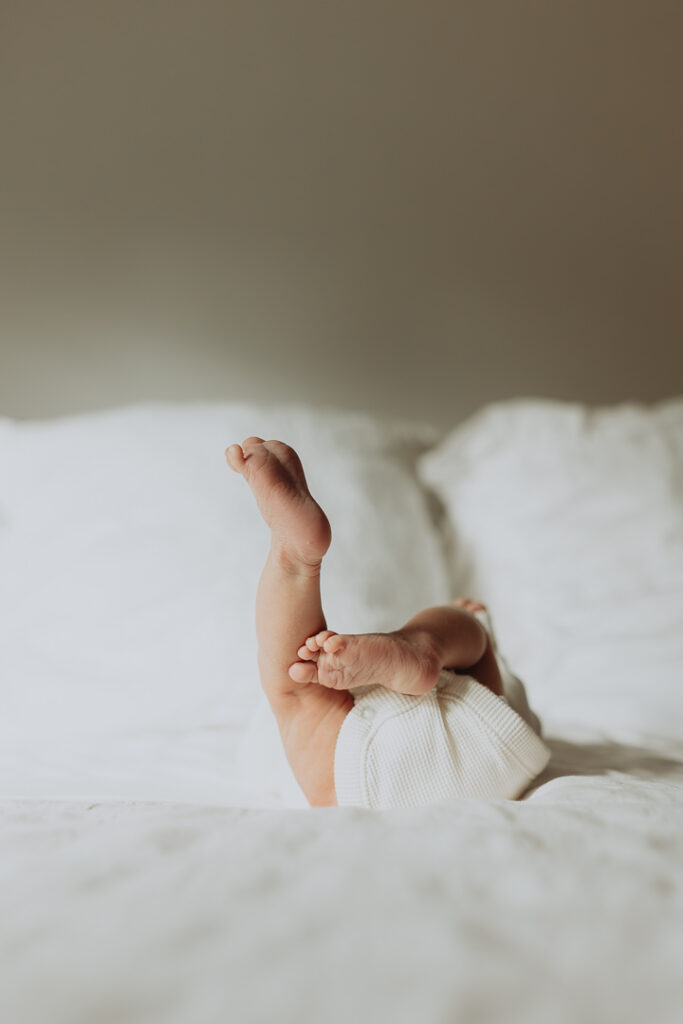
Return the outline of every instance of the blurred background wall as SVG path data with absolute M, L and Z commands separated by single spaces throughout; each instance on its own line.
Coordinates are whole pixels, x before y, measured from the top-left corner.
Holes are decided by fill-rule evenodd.
M 478 3 L 447 0 L 165 0 L 4 0 L 0 9 L 1 215 L 0 334 L 0 413 L 25 417 L 46 416 L 149 398 L 271 398 L 309 401 L 452 422 L 491 398 L 535 394 L 596 402 L 654 399 L 683 391 L 683 199 L 683 60 L 683 4 L 658 0 L 483 0 Z

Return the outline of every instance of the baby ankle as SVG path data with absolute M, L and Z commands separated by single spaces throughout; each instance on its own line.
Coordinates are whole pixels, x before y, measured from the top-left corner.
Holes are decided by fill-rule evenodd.
M 418 627 L 405 627 L 397 632 L 404 640 L 408 642 L 423 666 L 426 683 L 429 689 L 436 685 L 441 670 L 443 666 L 443 652 L 439 640 L 431 631 Z
M 271 554 L 279 568 L 289 575 L 313 578 L 320 576 L 323 558 L 307 560 L 301 557 L 299 553 L 287 544 L 274 540 L 271 543 Z

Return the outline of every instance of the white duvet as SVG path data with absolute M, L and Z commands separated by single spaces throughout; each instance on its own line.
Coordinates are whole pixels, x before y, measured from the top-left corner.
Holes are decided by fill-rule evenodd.
M 472 1022 L 679 1022 L 683 1016 L 683 650 L 682 629 L 683 434 L 680 402 L 655 410 L 613 410 L 593 419 L 577 408 L 520 403 L 497 407 L 441 441 L 423 430 L 382 426 L 361 417 L 228 406 L 136 409 L 45 424 L 0 424 L 0 796 L 0 1020 L 19 1024 L 379 1021 Z M 455 582 L 474 579 L 494 610 L 500 638 L 545 717 L 553 759 L 537 790 L 523 803 L 469 802 L 404 812 L 305 810 L 259 707 L 252 661 L 251 602 L 264 541 L 247 496 L 222 472 L 221 449 L 237 435 L 256 432 L 284 435 L 304 450 L 312 467 L 326 450 L 327 472 L 308 473 L 331 513 L 338 555 L 329 567 L 325 598 L 338 629 L 388 628 L 422 604 L 445 599 Z M 439 512 L 416 476 L 416 458 L 427 486 L 438 489 L 460 553 L 446 574 Z M 599 573 L 589 592 L 572 589 L 580 538 L 593 545 Z M 625 566 L 617 591 L 633 600 L 605 601 L 616 564 Z M 550 466 L 563 468 L 562 515 Z M 505 500 L 491 505 L 496 478 L 507 484 Z M 661 489 L 645 501 L 644 469 Z M 587 484 L 585 467 L 602 466 Z M 473 445 L 487 454 L 472 465 Z

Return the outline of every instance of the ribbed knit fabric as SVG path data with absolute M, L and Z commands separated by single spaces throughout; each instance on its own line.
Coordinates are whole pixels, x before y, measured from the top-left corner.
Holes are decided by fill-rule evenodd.
M 487 610 L 472 613 L 482 624 L 489 634 L 494 653 L 497 660 L 502 679 L 505 697 L 510 705 L 532 728 L 538 735 L 542 735 L 541 723 L 529 706 L 525 687 L 519 678 L 515 676 L 498 648 L 490 617 Z
M 436 689 L 422 696 L 400 695 L 375 685 L 355 695 L 355 705 L 342 724 L 335 750 L 335 785 L 338 805 L 372 808 L 412 807 L 461 798 L 514 799 L 522 793 L 547 764 L 551 753 L 531 726 L 539 722 L 529 709 L 522 684 L 505 666 L 501 664 L 506 697 L 501 699 L 471 677 L 443 671 Z M 520 713 L 509 706 L 513 699 Z

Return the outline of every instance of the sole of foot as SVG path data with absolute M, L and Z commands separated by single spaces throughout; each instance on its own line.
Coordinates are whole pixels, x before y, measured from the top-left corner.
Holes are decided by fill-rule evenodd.
M 440 666 L 436 655 L 400 633 L 345 635 L 327 630 L 307 639 L 297 653 L 300 659 L 288 669 L 290 678 L 299 683 L 316 683 L 333 690 L 347 690 L 368 685 L 380 685 L 395 692 L 410 695 L 421 695 L 434 688 L 439 678 Z
M 331 529 L 326 515 L 310 494 L 301 462 L 295 450 L 278 440 L 264 441 L 261 437 L 248 437 L 242 444 L 231 444 L 226 450 L 226 459 L 231 469 L 243 476 L 253 493 L 262 517 L 271 530 L 274 547 L 287 561 L 309 567 L 318 567 L 331 542 Z

